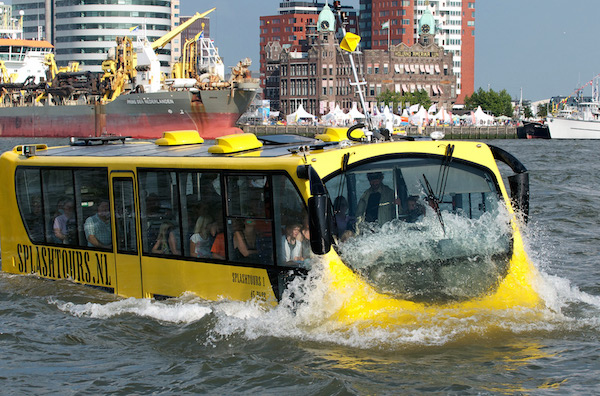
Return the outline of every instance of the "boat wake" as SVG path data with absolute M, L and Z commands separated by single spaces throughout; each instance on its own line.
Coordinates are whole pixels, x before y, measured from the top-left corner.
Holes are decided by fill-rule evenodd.
M 533 285 L 542 301 L 536 308 L 515 308 L 498 310 L 470 308 L 468 312 L 460 312 L 452 305 L 442 306 L 434 311 L 411 312 L 411 317 L 396 324 L 368 323 L 342 324 L 334 317 L 345 301 L 344 290 L 332 292 L 331 279 L 324 263 L 316 264 L 306 279 L 297 278 L 290 284 L 279 305 L 272 307 L 256 300 L 241 302 L 225 300 L 210 302 L 189 294 L 165 301 L 132 298 L 100 303 L 81 303 L 65 302 L 55 298 L 49 302 L 70 315 L 102 320 L 127 315 L 132 315 L 172 326 L 184 326 L 203 321 L 202 334 L 196 334 L 197 341 L 207 346 L 216 346 L 233 338 L 255 340 L 264 337 L 334 344 L 357 348 L 403 349 L 418 346 L 434 346 L 507 336 L 525 336 L 530 333 L 578 332 L 585 328 L 600 332 L 600 297 L 582 291 L 567 279 L 545 272 L 544 251 L 548 247 L 536 244 L 536 232 L 526 232 L 524 237 L 526 246 L 541 246 L 542 252 L 528 247 L 538 272 Z

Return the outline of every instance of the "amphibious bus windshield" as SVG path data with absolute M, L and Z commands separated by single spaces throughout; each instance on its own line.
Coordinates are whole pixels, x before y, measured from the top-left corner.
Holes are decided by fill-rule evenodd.
M 420 156 L 405 157 L 371 161 L 352 168 L 333 177 L 325 183 L 332 198 L 339 252 L 344 262 L 380 292 L 418 301 L 461 300 L 478 296 L 492 290 L 506 274 L 512 249 L 509 219 L 495 178 L 487 169 L 444 157 Z

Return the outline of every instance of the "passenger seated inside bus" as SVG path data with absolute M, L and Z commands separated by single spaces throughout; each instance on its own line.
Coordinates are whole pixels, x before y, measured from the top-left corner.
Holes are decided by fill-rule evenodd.
M 209 215 L 200 215 L 196 221 L 194 229 L 194 233 L 190 238 L 190 253 L 192 257 L 211 257 L 211 250 L 217 231 L 216 223 L 214 221 Z
M 302 237 L 302 256 L 305 260 L 310 259 L 310 258 L 312 254 L 312 250 L 310 242 L 310 235 L 309 228 L 308 224 L 304 225 L 301 231 Z
M 233 259 L 239 261 L 255 261 L 258 257 L 258 251 L 256 247 L 257 239 L 257 234 L 254 225 L 254 219 L 238 220 L 240 219 L 234 221 L 233 246 Z
M 102 200 L 98 205 L 96 214 L 87 218 L 84 224 L 84 229 L 87 242 L 89 247 L 95 247 L 109 249 L 112 247 L 112 242 L 110 218 L 110 206 L 108 200 Z
M 337 230 L 337 236 L 339 237 L 347 230 L 352 229 L 353 225 L 352 218 L 348 214 L 348 209 L 349 207 L 347 199 L 341 195 L 334 200 L 333 210 L 334 208 L 335 219 Z
M 168 221 L 164 221 L 160 227 L 158 236 L 156 241 L 151 251 L 157 254 L 176 255 L 180 255 L 179 244 L 177 237 L 177 233 L 175 225 Z
M 146 240 L 148 245 L 151 246 L 155 243 L 158 237 L 159 231 L 162 224 L 162 218 L 160 211 L 160 199 L 155 193 L 151 193 L 146 197 L 145 204 L 145 214 L 146 224 L 144 225 L 146 232 Z
M 76 242 L 76 230 L 74 206 L 74 201 L 70 199 L 60 200 L 59 199 L 58 210 L 60 214 L 54 219 L 53 226 L 54 236 L 58 243 L 68 244 L 72 244 Z
M 285 229 L 285 234 L 282 238 L 282 248 L 284 260 L 285 263 L 301 263 L 304 259 L 302 255 L 302 243 L 303 237 L 301 232 L 301 228 L 300 224 L 288 224 Z
M 219 215 L 215 223 L 215 229 L 216 235 L 210 251 L 214 259 L 224 260 L 226 255 L 225 248 L 225 239 L 224 234 L 223 223 L 222 219 Z
M 382 172 L 369 172 L 367 176 L 370 186 L 362 195 L 358 203 L 356 212 L 359 219 L 370 223 L 375 222 L 381 225 L 395 218 L 395 207 L 396 201 L 394 191 L 389 187 L 383 183 L 384 176 Z
M 42 201 L 40 195 L 36 195 L 32 197 L 30 207 L 30 213 L 26 216 L 25 220 L 27 225 L 28 232 L 33 242 L 44 242 L 44 219 L 42 211 Z
M 412 223 L 422 220 L 422 219 L 426 212 L 425 208 L 422 204 L 418 202 L 418 196 L 408 196 L 407 201 L 407 206 L 406 213 L 400 218 L 407 222 Z

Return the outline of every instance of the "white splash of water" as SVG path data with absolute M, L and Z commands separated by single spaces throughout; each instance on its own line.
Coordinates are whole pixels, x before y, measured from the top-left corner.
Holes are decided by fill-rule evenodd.
M 62 302 L 53 300 L 49 301 L 55 305 L 61 310 L 76 316 L 83 317 L 85 316 L 100 319 L 106 319 L 125 314 L 133 314 L 138 316 L 152 318 L 164 322 L 183 324 L 191 323 L 199 320 L 212 312 L 212 310 L 207 303 L 178 301 L 174 303 L 170 301 L 160 301 L 145 299 L 126 298 L 128 299 L 111 302 L 104 304 L 95 303 L 77 304 L 70 302 Z
M 61 310 L 75 316 L 90 317 L 102 320 L 125 314 L 131 314 L 177 325 L 185 325 L 211 316 L 210 327 L 206 333 L 198 334 L 198 342 L 208 345 L 217 345 L 233 337 L 255 340 L 264 337 L 337 344 L 357 348 L 400 348 L 417 345 L 435 346 L 475 337 L 488 337 L 498 331 L 516 334 L 526 334 L 532 332 L 578 331 L 586 327 L 600 330 L 600 298 L 581 291 L 566 279 L 546 274 L 535 259 L 534 263 L 540 271 L 535 286 L 544 304 L 532 310 L 514 309 L 487 311 L 477 311 L 468 316 L 458 315 L 450 309 L 441 309 L 434 314 L 416 314 L 413 323 L 384 326 L 365 323 L 342 325 L 333 318 L 347 297 L 344 290 L 335 290 L 330 286 L 331 281 L 323 263 L 316 263 L 306 279 L 297 278 L 289 284 L 278 306 L 270 307 L 257 300 L 241 302 L 227 300 L 208 302 L 189 295 L 166 301 L 131 298 L 102 304 L 97 303 L 77 304 L 67 302 L 51 301 Z M 374 252 L 390 243 L 388 240 L 374 240 L 364 246 Z M 583 306 L 593 311 L 582 314 L 569 312 L 573 305 Z M 528 238 L 525 232 L 526 247 L 537 241 Z M 451 231 L 453 219 L 446 219 Z M 533 257 L 544 256 L 534 251 Z

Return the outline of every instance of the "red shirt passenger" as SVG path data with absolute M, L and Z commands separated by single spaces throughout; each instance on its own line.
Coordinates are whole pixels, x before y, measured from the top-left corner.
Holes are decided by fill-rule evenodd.
M 225 259 L 225 250 L 224 237 L 224 233 L 221 232 L 216 235 L 215 240 L 212 246 L 211 251 L 213 258 L 221 259 Z

